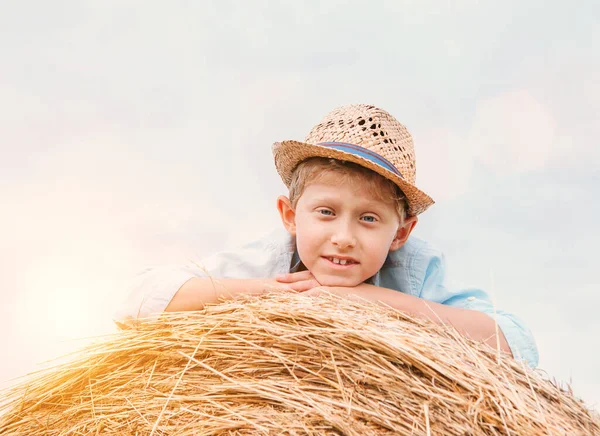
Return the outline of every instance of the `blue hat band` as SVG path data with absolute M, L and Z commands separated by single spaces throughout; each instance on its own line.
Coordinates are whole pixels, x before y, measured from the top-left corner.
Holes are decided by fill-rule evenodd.
M 392 172 L 402 178 L 404 177 L 395 166 L 382 156 L 372 151 L 357 145 L 339 142 L 323 142 L 316 145 L 318 145 L 342 151 L 358 156 L 371 162 Z

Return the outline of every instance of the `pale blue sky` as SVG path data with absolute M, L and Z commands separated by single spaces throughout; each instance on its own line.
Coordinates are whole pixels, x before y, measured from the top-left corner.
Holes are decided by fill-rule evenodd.
M 65 340 L 112 331 L 111 312 L 125 281 L 146 265 L 182 262 L 247 241 L 279 224 L 273 201 L 284 190 L 273 167 L 269 145 L 279 139 L 301 139 L 331 108 L 358 101 L 382 106 L 409 127 L 415 139 L 418 162 L 417 183 L 438 201 L 422 218 L 415 233 L 439 246 L 446 254 L 452 282 L 459 286 L 478 286 L 494 293 L 498 306 L 521 316 L 532 327 L 540 348 L 542 368 L 560 381 L 572 381 L 576 394 L 600 409 L 600 373 L 596 351 L 600 343 L 600 282 L 597 263 L 599 245 L 600 139 L 600 7 L 597 1 L 568 3 L 543 1 L 386 1 L 358 2 L 104 1 L 4 2 L 0 7 L 0 249 L 1 275 L 0 338 L 4 350 L 14 350 L 0 364 L 0 383 L 33 369 L 38 363 L 80 346 Z

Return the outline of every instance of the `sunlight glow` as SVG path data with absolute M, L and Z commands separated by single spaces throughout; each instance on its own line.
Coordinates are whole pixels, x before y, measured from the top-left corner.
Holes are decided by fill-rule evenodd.
M 34 269 L 29 275 L 24 294 L 19 296 L 17 304 L 17 309 L 13 315 L 18 323 L 22 325 L 25 334 L 53 341 L 76 339 L 92 335 L 99 334 L 100 314 L 98 310 L 99 290 L 90 285 L 90 281 L 66 262 L 50 262 Z

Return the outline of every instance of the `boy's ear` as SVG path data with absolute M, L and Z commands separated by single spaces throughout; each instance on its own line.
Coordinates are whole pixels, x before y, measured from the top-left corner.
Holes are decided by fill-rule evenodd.
M 282 222 L 287 231 L 294 237 L 296 233 L 295 212 L 288 197 L 282 195 L 277 198 L 277 208 L 279 212 Z
M 418 217 L 416 216 L 405 218 L 403 226 L 399 227 L 396 234 L 394 239 L 391 244 L 389 251 L 396 251 L 404 245 L 418 221 Z

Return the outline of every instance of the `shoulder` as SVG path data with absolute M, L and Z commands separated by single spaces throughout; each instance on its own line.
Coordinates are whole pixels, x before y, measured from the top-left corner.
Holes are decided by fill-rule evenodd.
M 411 236 L 401 248 L 389 253 L 383 268 L 410 267 L 424 263 L 428 265 L 431 261 L 442 260 L 443 258 L 443 252 L 430 243 L 422 239 L 412 236 Z
M 254 278 L 267 277 L 277 274 L 287 272 L 295 247 L 295 242 L 292 236 L 283 229 L 276 229 L 255 240 L 232 249 L 215 253 L 202 260 L 202 264 L 210 275 L 220 278 Z
M 432 244 L 422 239 L 411 236 L 401 248 L 395 251 L 390 252 L 380 272 L 383 286 L 397 289 L 415 296 L 420 296 L 424 288 L 428 286 L 433 281 L 438 282 L 442 282 L 444 277 L 444 257 L 442 251 L 437 248 Z
M 264 251 L 272 251 L 278 253 L 291 251 L 293 252 L 295 248 L 295 242 L 293 237 L 284 229 L 276 228 L 258 238 L 240 245 L 230 251 L 239 252 Z

